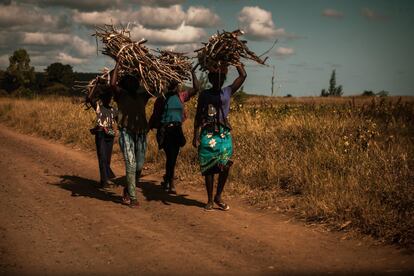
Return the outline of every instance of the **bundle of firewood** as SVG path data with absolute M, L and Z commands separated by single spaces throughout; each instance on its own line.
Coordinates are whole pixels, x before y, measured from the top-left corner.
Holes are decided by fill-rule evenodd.
M 244 33 L 240 30 L 236 30 L 232 32 L 223 31 L 222 33 L 218 32 L 214 35 L 210 37 L 208 43 L 202 43 L 206 46 L 195 51 L 202 71 L 223 71 L 230 65 L 236 66 L 241 64 L 241 58 L 248 59 L 258 62 L 260 64 L 265 64 L 266 58 L 263 60 L 247 48 L 247 41 L 238 39 Z
M 187 56 L 183 53 L 181 53 L 165 50 L 158 50 L 158 57 L 161 63 L 168 65 L 182 80 L 190 80 L 190 72 L 192 68 L 191 58 Z
M 97 27 L 96 31 L 94 35 L 104 44 L 103 54 L 111 57 L 119 62 L 123 74 L 131 74 L 139 77 L 142 85 L 149 94 L 154 95 L 163 94 L 166 90 L 168 82 L 173 81 L 181 83 L 189 79 L 189 75 L 187 71 L 188 64 L 181 59 L 179 63 L 166 62 L 166 57 L 171 58 L 171 56 L 163 54 L 159 57 L 153 54 L 144 44 L 146 42 L 145 38 L 137 42 L 131 40 L 129 30 L 126 28 L 117 29 L 112 25 L 105 25 L 101 27 Z

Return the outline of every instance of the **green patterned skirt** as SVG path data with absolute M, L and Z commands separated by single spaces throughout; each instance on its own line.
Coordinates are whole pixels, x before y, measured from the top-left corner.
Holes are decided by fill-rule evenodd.
M 224 167 L 231 165 L 232 163 L 230 159 L 233 153 L 232 137 L 229 128 L 223 126 L 219 126 L 219 131 L 213 131 L 209 129 L 202 129 L 200 137 L 200 145 L 198 150 L 199 154 L 199 159 L 201 171 L 203 175 L 213 173 L 217 173 Z

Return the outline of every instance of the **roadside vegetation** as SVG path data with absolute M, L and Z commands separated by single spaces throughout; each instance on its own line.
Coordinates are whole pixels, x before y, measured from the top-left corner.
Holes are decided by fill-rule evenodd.
M 293 213 L 298 217 L 308 221 L 325 223 L 336 229 L 343 230 L 353 229 L 381 240 L 410 247 L 414 245 L 414 134 L 414 101 L 410 98 L 378 97 L 338 98 L 332 97 L 310 98 L 270 98 L 256 97 L 233 102 L 230 119 L 232 123 L 235 149 L 234 164 L 228 191 L 244 198 L 256 206 L 273 208 Z M 24 132 L 74 145 L 86 150 L 94 150 L 94 141 L 88 129 L 93 126 L 94 114 L 92 110 L 85 111 L 78 98 L 58 97 L 35 97 L 31 99 L 5 98 L 0 98 L 0 122 Z M 179 156 L 178 173 L 182 182 L 191 182 L 201 178 L 197 165 L 197 152 L 191 145 L 195 100 L 187 105 L 190 115 L 184 126 L 187 143 Z M 158 166 L 163 166 L 163 155 L 157 149 L 154 134 L 150 134 L 146 161 Z M 119 146 L 115 145 L 115 152 L 119 152 Z M 148 112 L 153 107 L 150 101 Z

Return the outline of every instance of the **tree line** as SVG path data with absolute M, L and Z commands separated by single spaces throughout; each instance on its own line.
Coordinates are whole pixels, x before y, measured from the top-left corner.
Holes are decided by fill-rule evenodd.
M 323 97 L 339 97 L 343 95 L 343 89 L 342 85 L 337 86 L 336 83 L 336 70 L 333 70 L 331 74 L 331 75 L 329 83 L 329 88 L 327 89 L 322 89 L 321 92 L 320 96 Z M 376 93 L 371 90 L 366 90 L 360 95 L 363 96 L 380 96 L 382 97 L 390 95 L 388 91 L 382 90 Z
M 0 70 L 0 96 L 7 96 L 30 97 L 37 95 L 48 95 L 52 94 L 59 95 L 80 95 L 81 93 L 73 89 L 74 81 L 88 81 L 93 78 L 96 77 L 97 73 L 82 73 L 74 72 L 72 66 L 67 64 L 63 64 L 59 62 L 52 63 L 42 72 L 35 72 L 34 68 L 30 63 L 31 61 L 28 52 L 24 49 L 17 49 L 9 58 L 9 65 L 5 71 Z
M 34 67 L 30 65 L 30 57 L 28 53 L 25 49 L 17 49 L 9 58 L 9 65 L 5 71 L 0 70 L 0 96 L 6 96 L 8 95 L 22 97 L 31 97 L 37 95 L 81 95 L 81 93 L 73 89 L 73 84 L 77 81 L 86 82 L 96 77 L 97 73 L 84 73 L 74 72 L 72 66 L 67 64 L 66 65 L 59 62 L 52 63 L 42 72 L 35 72 Z M 342 85 L 337 86 L 336 79 L 336 71 L 333 69 L 329 83 L 329 88 L 321 90 L 320 97 L 339 97 L 343 95 L 343 89 Z M 366 90 L 360 95 L 365 96 L 388 96 L 389 92 L 383 90 L 376 93 L 371 90 Z M 207 88 L 208 82 L 206 75 L 200 77 L 200 82 Z M 242 89 L 238 94 L 241 98 L 240 102 L 244 102 L 247 94 Z M 291 96 L 289 93 L 287 97 Z

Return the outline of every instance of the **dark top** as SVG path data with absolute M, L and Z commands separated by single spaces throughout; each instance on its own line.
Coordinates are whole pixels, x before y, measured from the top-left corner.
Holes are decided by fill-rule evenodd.
M 203 127 L 209 125 L 213 123 L 217 124 L 221 124 L 230 128 L 231 128 L 228 118 L 229 113 L 230 109 L 231 87 L 229 86 L 224 88 L 218 93 L 210 89 L 205 90 L 199 95 L 198 101 L 196 115 L 195 119 L 198 126 Z
M 128 91 L 118 87 L 119 91 L 115 100 L 118 106 L 118 128 L 125 128 L 130 131 L 138 133 L 146 133 L 148 130 L 148 124 L 146 116 L 146 112 L 145 108 L 150 96 L 143 88 L 139 88 L 136 92 L 132 93 Z

